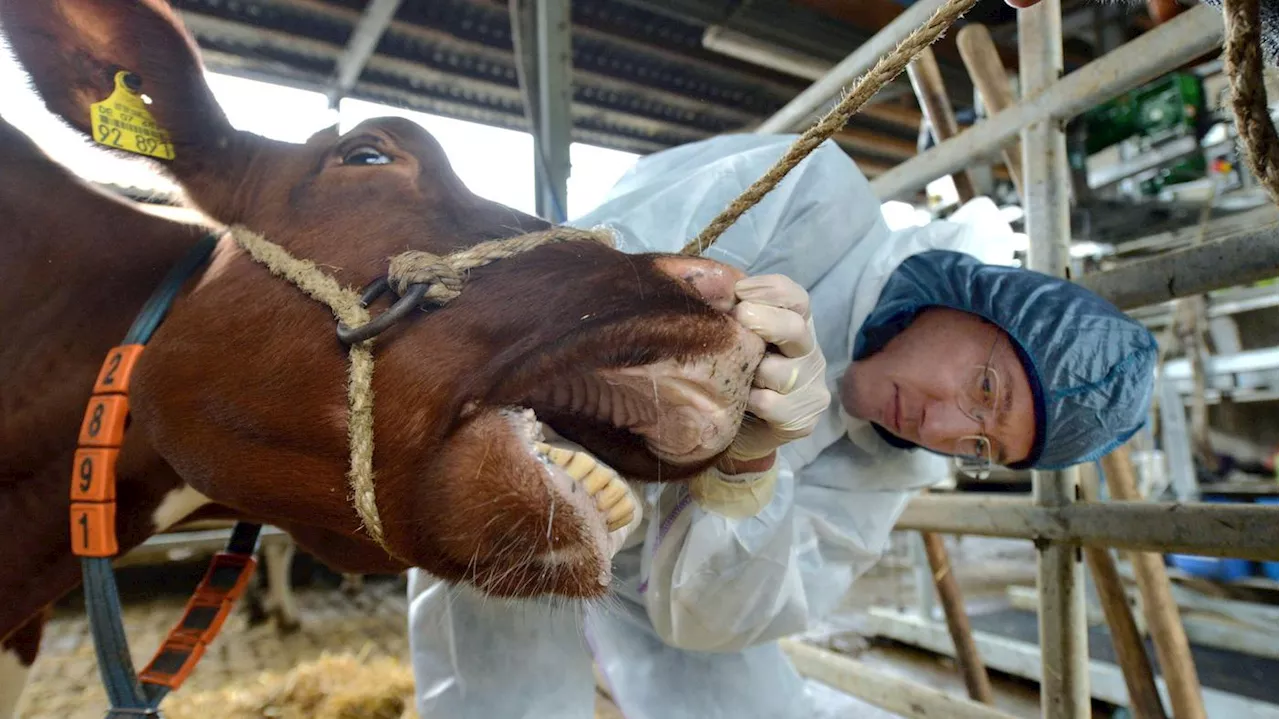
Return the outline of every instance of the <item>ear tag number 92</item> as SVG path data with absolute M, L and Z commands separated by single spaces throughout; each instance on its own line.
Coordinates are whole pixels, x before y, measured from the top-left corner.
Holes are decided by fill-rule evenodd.
M 118 71 L 114 79 L 114 90 L 108 98 L 90 106 L 93 137 L 98 144 L 159 159 L 172 160 L 176 156 L 168 133 L 159 126 L 149 112 L 141 94 L 127 86 L 126 79 L 132 74 L 126 71 Z

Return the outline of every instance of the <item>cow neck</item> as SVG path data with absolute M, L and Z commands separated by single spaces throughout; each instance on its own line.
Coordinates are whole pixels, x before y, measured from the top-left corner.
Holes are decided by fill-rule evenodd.
M 197 242 L 168 272 L 138 314 L 121 344 L 109 350 L 98 374 L 80 429 L 71 478 L 70 528 L 72 552 L 81 558 L 84 597 L 100 673 L 109 701 L 108 719 L 160 717 L 159 702 L 186 679 L 218 632 L 254 574 L 256 551 L 261 525 L 238 521 L 224 550 L 216 554 L 179 620 L 140 675 L 135 673 L 122 622 L 121 606 L 111 560 L 120 552 L 116 532 L 116 462 L 124 438 L 129 412 L 129 392 L 137 361 L 186 282 L 205 265 L 219 238 L 211 233 Z

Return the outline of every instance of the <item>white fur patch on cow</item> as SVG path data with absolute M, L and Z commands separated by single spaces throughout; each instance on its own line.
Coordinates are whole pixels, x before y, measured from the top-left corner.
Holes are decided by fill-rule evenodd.
M 281 628 L 297 628 L 300 624 L 300 615 L 295 596 L 290 581 L 290 570 L 292 561 L 296 552 L 296 545 L 291 541 L 270 541 L 262 544 L 262 556 L 265 562 L 268 591 L 267 603 L 269 610 L 273 612 Z
M 29 672 L 29 667 L 24 666 L 14 652 L 9 650 L 0 650 L 0 719 L 16 719 L 19 700 L 23 692 Z
M 195 490 L 184 484 L 180 488 L 170 491 L 163 499 L 153 514 L 153 526 L 157 532 L 165 531 L 191 514 L 196 510 L 205 505 L 211 503 L 211 500 Z

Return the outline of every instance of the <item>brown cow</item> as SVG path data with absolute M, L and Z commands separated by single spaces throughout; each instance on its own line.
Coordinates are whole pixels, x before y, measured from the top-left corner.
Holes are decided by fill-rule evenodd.
M 729 318 L 736 272 L 708 260 L 628 254 L 589 242 L 548 245 L 474 271 L 462 295 L 443 308 L 413 315 L 377 339 L 374 385 L 376 495 L 391 556 L 362 533 L 347 488 L 346 356 L 329 310 L 269 273 L 224 236 L 206 269 L 188 284 L 140 360 L 131 394 L 132 420 L 119 461 L 118 530 L 122 552 L 187 516 L 220 516 L 275 524 L 336 570 L 373 573 L 398 572 L 411 565 L 504 596 L 600 597 L 609 589 L 605 512 L 531 441 L 542 420 L 627 477 L 678 481 L 716 460 L 736 433 L 763 342 Z M 344 135 L 322 131 L 303 145 L 279 143 L 231 128 L 204 81 L 194 43 L 168 7 L 155 0 L 0 0 L 0 24 L 48 107 L 87 136 L 91 104 L 109 96 L 117 70 L 136 72 L 156 120 L 171 133 L 177 158 L 163 163 L 198 208 L 222 224 L 242 224 L 327 269 L 349 287 L 361 287 L 386 271 L 387 258 L 409 248 L 445 253 L 485 240 L 545 228 L 545 223 L 471 194 L 451 170 L 440 147 L 420 126 L 398 118 L 365 122 Z M 0 553 L 0 668 L 34 658 L 42 609 L 77 585 L 79 569 L 69 547 L 68 488 L 77 431 L 98 368 L 167 270 L 203 231 L 141 212 L 78 181 L 8 126 L 0 139 L 0 407 L 0 522 L 8 536 Z

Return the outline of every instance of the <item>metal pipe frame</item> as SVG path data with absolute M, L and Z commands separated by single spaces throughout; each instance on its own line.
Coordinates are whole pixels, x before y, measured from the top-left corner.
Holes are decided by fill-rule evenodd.
M 1161 503 L 1142 501 L 1081 502 L 1055 508 L 1038 506 L 1028 499 L 1002 496 L 922 495 L 911 500 L 896 524 L 896 529 L 1031 540 L 1039 544 L 1083 545 L 1142 551 L 1157 551 L 1267 561 L 1280 561 L 1280 524 L 1276 508 L 1264 505 L 1234 505 L 1210 503 Z
M 535 122 L 535 162 L 539 170 L 535 175 L 537 214 L 556 223 L 565 222 L 568 212 L 567 184 L 570 173 L 570 149 L 572 126 L 572 101 L 571 82 L 572 70 L 570 12 L 570 0 L 533 0 L 535 4 L 536 30 L 538 107 Z
M 974 125 L 966 131 L 876 178 L 871 184 L 878 197 L 884 202 L 912 192 L 937 179 L 971 165 L 976 159 L 997 153 L 1015 141 L 1022 130 L 1036 123 L 1060 123 L 1220 46 L 1223 38 L 1223 22 L 1220 12 L 1212 7 L 1200 4 L 1057 81 L 1032 92 L 1023 87 L 1023 98 L 1019 103 Z M 1031 11 L 1021 10 L 1019 17 Z
M 341 99 L 352 89 L 383 34 L 391 22 L 402 0 L 370 0 L 352 32 L 345 50 L 335 64 L 335 77 L 332 85 L 326 94 L 331 108 L 336 109 Z
M 1127 310 L 1180 298 L 1198 295 L 1214 290 L 1276 277 L 1280 268 L 1280 246 L 1277 242 L 1278 228 L 1275 223 L 1267 227 L 1216 240 L 1101 272 L 1087 274 L 1080 278 L 1079 284 L 1093 291 L 1122 309 Z

